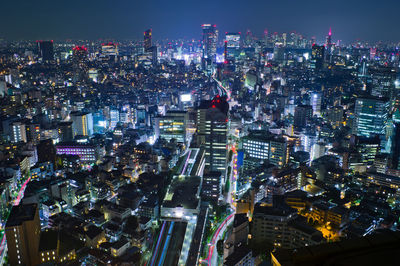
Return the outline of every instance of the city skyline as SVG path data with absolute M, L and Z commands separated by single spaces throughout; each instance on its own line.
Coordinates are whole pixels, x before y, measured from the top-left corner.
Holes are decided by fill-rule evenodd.
M 205 266 L 398 265 L 396 255 L 400 246 L 400 41 L 396 13 L 400 4 L 393 0 L 378 5 L 373 0 L 324 2 L 312 0 L 250 1 L 142 1 L 35 1 L 21 0 L 3 4 L 0 33 L 0 265 L 86 265 Z
M 155 33 L 154 40 L 166 39 L 193 38 L 198 39 L 201 33 L 200 25 L 207 23 L 216 24 L 221 32 L 230 32 L 251 30 L 255 36 L 261 36 L 265 28 L 272 32 L 289 32 L 296 31 L 308 37 L 315 36 L 317 40 L 323 40 L 331 26 L 335 38 L 348 43 L 358 40 L 374 42 L 381 41 L 390 41 L 397 42 L 400 38 L 400 33 L 394 26 L 396 22 L 396 16 L 395 11 L 400 5 L 398 1 L 388 0 L 385 6 L 376 6 L 373 0 L 347 2 L 343 0 L 336 1 L 335 5 L 330 6 L 312 0 L 290 3 L 290 1 L 254 1 L 247 3 L 240 1 L 220 1 L 215 3 L 207 0 L 197 4 L 193 3 L 188 4 L 183 1 L 169 1 L 167 5 L 161 1 L 152 1 L 138 4 L 127 1 L 110 2 L 102 1 L 87 1 L 83 2 L 73 0 L 66 3 L 49 1 L 45 0 L 39 5 L 28 2 L 7 2 L 3 4 L 4 10 L 11 10 L 15 12 L 6 12 L 0 19 L 0 23 L 4 25 L 0 31 L 0 38 L 13 40 L 30 39 L 140 39 L 144 29 L 152 28 Z

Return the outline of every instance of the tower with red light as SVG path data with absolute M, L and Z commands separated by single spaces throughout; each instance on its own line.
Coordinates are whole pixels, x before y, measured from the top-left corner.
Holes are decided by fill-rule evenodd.
M 75 46 L 73 49 L 73 57 L 72 62 L 73 60 L 73 66 L 74 74 L 73 81 L 76 83 L 83 82 L 87 80 L 88 72 L 88 64 L 87 66 L 88 60 L 88 49 L 84 46 Z
M 227 138 L 229 115 L 228 116 L 229 109 L 229 105 L 224 97 L 217 95 L 210 101 L 203 101 L 197 109 L 197 133 L 199 141 L 198 142 L 204 146 L 206 152 L 205 165 L 205 171 L 216 171 L 220 172 L 222 176 L 226 176 L 227 158 Z

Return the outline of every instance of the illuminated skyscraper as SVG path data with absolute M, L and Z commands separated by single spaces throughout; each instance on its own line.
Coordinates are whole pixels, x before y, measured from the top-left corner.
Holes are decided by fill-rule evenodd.
M 158 54 L 158 49 L 156 45 L 153 46 L 152 43 L 152 29 L 149 29 L 144 32 L 144 52 L 148 54 L 151 58 L 152 64 L 155 65 L 158 63 L 157 52 Z
M 206 157 L 206 167 L 207 171 L 219 171 L 225 177 L 227 158 L 227 140 L 228 118 L 229 105 L 225 99 L 218 95 L 211 101 L 203 101 L 197 111 L 197 122 L 198 134 L 202 136 L 205 143 Z
M 91 136 L 93 133 L 93 117 L 91 113 L 72 112 L 70 115 L 73 122 L 73 128 L 74 136 L 80 135 L 83 136 Z
M 331 52 L 332 42 L 332 32 L 330 27 L 329 32 L 326 38 L 326 47 L 329 54 Z
M 152 45 L 152 29 L 149 29 L 144 32 L 144 47 L 145 51 L 149 51 L 151 49 Z
M 294 126 L 299 128 L 304 127 L 308 124 L 311 118 L 312 118 L 313 112 L 312 106 L 308 105 L 298 105 L 297 107 L 296 105 L 294 116 Z
M 60 122 L 58 125 L 58 131 L 59 137 L 61 142 L 65 142 L 72 141 L 74 137 L 73 130 L 73 123 L 72 121 L 69 121 L 65 122 Z
M 225 36 L 226 56 L 226 58 L 232 58 L 239 54 L 240 53 L 239 48 L 240 50 L 241 38 L 241 34 L 240 32 L 236 33 L 229 33 L 227 32 Z
M 313 44 L 312 49 L 311 64 L 311 68 L 315 69 L 316 70 L 320 70 L 323 68 L 325 51 L 325 47 L 323 46 L 319 46 L 315 44 Z
M 179 143 L 186 143 L 186 127 L 188 116 L 187 112 L 183 111 L 168 111 L 166 116 L 158 117 L 156 119 L 157 123 L 156 124 L 156 135 L 158 134 L 160 137 L 168 141 L 175 139 Z
M 54 60 L 53 41 L 39 41 L 37 42 L 39 54 L 43 61 L 49 61 Z
M 110 57 L 113 56 L 118 56 L 119 53 L 117 44 L 115 43 L 110 42 L 108 43 L 103 43 L 102 46 L 102 56 Z
M 264 32 L 264 46 L 268 47 L 269 43 L 269 40 L 268 29 L 265 29 Z
M 355 132 L 358 136 L 364 136 L 369 137 L 375 134 L 380 135 L 385 134 L 385 127 L 387 120 L 388 110 L 389 106 L 389 102 L 387 99 L 370 96 L 368 97 L 361 97 L 357 98 L 355 106 L 356 125 Z
M 27 142 L 26 129 L 26 128 L 25 124 L 20 122 L 21 121 L 17 121 L 12 123 L 12 141 L 16 143 L 21 142 Z
M 88 55 L 87 48 L 83 46 L 77 46 L 73 48 L 73 58 L 74 82 L 81 82 L 86 80 L 88 76 L 88 65 L 87 67 Z
M 203 32 L 203 58 L 207 58 L 212 60 L 215 61 L 217 45 L 218 35 L 218 29 L 217 31 L 216 25 L 207 24 L 203 24 L 202 26 Z
M 318 92 L 317 92 L 312 92 L 311 94 L 310 105 L 311 105 L 313 110 L 313 114 L 320 116 L 321 114 L 322 95 L 322 93 Z
M 7 241 L 9 265 L 37 265 L 40 263 L 39 258 L 40 225 L 38 206 L 35 203 L 23 205 L 13 206 L 5 227 L 5 230 Z
M 237 33 L 226 33 L 227 48 L 233 48 L 237 49 L 240 48 L 241 33 L 239 32 Z
M 253 40 L 253 36 L 251 31 L 249 28 L 246 32 L 245 45 L 247 47 L 251 47 L 252 45 Z
M 332 41 L 332 32 L 330 27 L 329 32 L 326 38 L 326 42 L 325 47 L 326 47 L 326 51 L 325 55 L 326 57 L 325 61 L 331 62 L 333 44 Z

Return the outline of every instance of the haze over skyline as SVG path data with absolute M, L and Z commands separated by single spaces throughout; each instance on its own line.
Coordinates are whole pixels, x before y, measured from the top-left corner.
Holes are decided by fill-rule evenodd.
M 400 31 L 396 26 L 397 20 L 396 10 L 400 9 L 400 1 L 388 0 L 378 6 L 374 0 L 356 1 L 337 0 L 333 4 L 312 0 L 295 1 L 289 0 L 276 1 L 264 0 L 247 1 L 233 0 L 213 1 L 209 0 L 199 1 L 185 1 L 181 0 L 165 1 L 157 0 L 136 2 L 125 0 L 114 1 L 96 0 L 80 1 L 76 0 L 64 1 L 56 1 L 44 0 L 39 2 L 23 0 L 7 1 L 1 4 L 5 11 L 0 18 L 0 37 L 6 39 L 93 39 L 104 38 L 127 39 L 142 39 L 143 30 L 149 28 L 153 29 L 155 39 L 200 38 L 201 34 L 200 24 L 211 23 L 216 24 L 221 33 L 228 31 L 245 31 L 249 28 L 255 36 L 261 36 L 265 28 L 272 32 L 287 32 L 296 31 L 308 37 L 316 36 L 318 40 L 322 41 L 331 26 L 335 40 L 340 39 L 347 43 L 358 39 L 369 41 L 400 41 Z

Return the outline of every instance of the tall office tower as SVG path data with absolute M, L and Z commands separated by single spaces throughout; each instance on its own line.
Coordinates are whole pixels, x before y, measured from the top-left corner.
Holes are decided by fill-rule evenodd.
M 58 125 L 58 131 L 59 137 L 61 142 L 66 142 L 73 141 L 74 136 L 73 129 L 73 122 L 71 121 L 68 121 L 64 122 L 60 122 Z
M 330 55 L 332 51 L 331 48 L 332 50 L 332 32 L 330 27 L 329 32 L 326 38 L 326 44 L 327 54 Z
M 37 42 L 39 55 L 41 57 L 43 61 L 49 61 L 54 60 L 53 41 L 39 41 Z
M 288 46 L 287 45 L 287 33 L 282 33 L 282 42 L 284 47 Z
M 203 101 L 200 105 L 197 111 L 197 120 L 198 134 L 201 139 L 200 142 L 204 143 L 206 152 L 206 158 L 205 169 L 208 171 L 219 171 L 224 177 L 226 172 L 227 154 L 227 129 L 229 105 L 225 99 L 218 95 L 211 101 Z
M 334 128 L 341 126 L 343 124 L 343 120 L 344 110 L 342 106 L 335 106 L 332 108 L 330 108 L 326 110 L 326 118 L 327 120 L 332 126 Z
M 323 67 L 324 63 L 325 51 L 325 47 L 323 46 L 319 46 L 315 44 L 313 44 L 312 49 L 311 64 L 311 68 L 317 70 L 321 70 Z
M 21 204 L 17 206 L 13 206 L 6 224 L 5 228 L 7 243 L 9 263 L 11 265 L 37 265 L 40 263 L 39 258 L 40 225 L 39 214 L 39 209 L 37 204 L 29 204 L 23 205 Z
M 74 79 L 73 77 L 74 82 L 82 82 L 87 80 L 88 76 L 88 67 L 87 63 L 88 59 L 88 52 L 86 47 L 82 46 L 77 46 L 73 48 L 73 63 Z
M 119 112 L 117 109 L 113 109 L 111 110 L 110 111 L 110 125 L 111 129 L 114 129 L 119 121 L 120 117 Z
M 385 98 L 381 98 L 370 96 L 363 97 L 358 97 L 356 100 L 355 109 L 355 113 L 356 121 L 354 131 L 359 136 L 364 136 L 369 137 L 374 134 L 381 135 L 385 135 L 385 128 L 387 120 L 389 105 L 389 101 Z
M 285 57 L 285 49 L 282 44 L 277 44 L 274 48 L 274 60 L 277 61 L 281 62 L 284 61 Z
M 395 123 L 394 126 L 394 136 L 392 136 L 392 143 L 391 148 L 392 146 L 391 157 L 391 168 L 396 169 L 400 169 L 400 123 Z
M 253 40 L 253 36 L 251 31 L 249 28 L 246 32 L 245 45 L 247 47 L 251 47 L 252 45 Z
M 227 44 L 227 48 L 233 48 L 238 49 L 240 48 L 241 34 L 240 32 L 236 33 L 226 33 L 225 40 L 226 38 Z
M 225 39 L 224 44 L 224 63 L 227 64 L 228 62 L 228 53 L 227 48 L 228 50 L 227 45 L 228 43 Z
M 285 139 L 280 136 L 271 133 L 267 131 L 259 130 L 261 131 L 252 131 L 249 135 L 242 138 L 243 149 L 246 153 L 246 157 L 250 158 L 246 159 L 246 163 L 252 160 L 254 165 L 258 165 L 262 163 L 262 160 L 269 160 L 269 162 L 277 166 L 281 167 L 286 165 L 288 158 L 288 154 L 287 143 Z M 258 162 L 254 161 L 258 160 Z
M 159 117 L 156 118 L 156 135 L 168 141 L 175 139 L 179 143 L 186 143 L 186 126 L 188 118 L 188 113 L 185 111 L 168 111 L 165 116 Z
M 84 136 L 91 136 L 93 133 L 93 118 L 91 113 L 73 112 L 70 114 L 73 125 L 72 123 L 74 135 L 75 136 L 79 135 Z
M 321 114 L 322 97 L 322 93 L 320 92 L 312 92 L 311 94 L 310 105 L 311 105 L 313 110 L 313 114 L 320 116 Z
M 395 80 L 396 82 L 397 74 L 395 68 L 389 67 L 377 67 L 373 68 L 369 68 L 368 73 L 371 80 L 371 95 L 379 97 L 386 97 L 392 100 L 396 97 Z
M 241 40 L 241 36 L 240 32 L 238 33 L 226 33 L 225 39 L 226 49 L 226 54 L 228 58 L 232 58 L 239 54 L 240 44 Z
M 25 124 L 19 121 L 16 121 L 12 123 L 12 141 L 16 143 L 21 142 L 27 142 L 26 129 L 26 128 Z
M 310 119 L 312 118 L 313 112 L 312 106 L 308 105 L 299 105 L 295 107 L 294 120 L 294 126 L 297 127 L 305 127 Z
M 152 29 L 149 29 L 144 32 L 144 49 L 146 52 L 150 50 L 152 46 Z
M 264 32 L 264 46 L 267 47 L 269 46 L 269 40 L 268 29 L 265 29 Z
M 202 26 L 203 34 L 203 58 L 212 59 L 210 60 L 215 61 L 217 45 L 218 37 L 218 31 L 216 27 L 216 25 L 207 24 L 203 24 Z
M 37 143 L 39 143 L 41 139 L 41 130 L 40 123 L 30 123 L 30 124 L 26 126 L 27 137 L 28 141 L 31 141 L 36 144 Z
M 118 46 L 116 43 L 108 42 L 110 43 L 103 43 L 101 47 L 102 49 L 102 56 L 109 57 L 113 57 L 118 56 L 119 53 Z
M 356 137 L 355 140 L 355 146 L 357 151 L 360 155 L 361 159 L 361 162 L 367 164 L 371 165 L 374 163 L 376 155 L 377 155 L 380 149 L 380 146 L 381 142 L 378 136 L 374 136 L 376 137 L 369 137 L 371 138 L 363 137 Z

